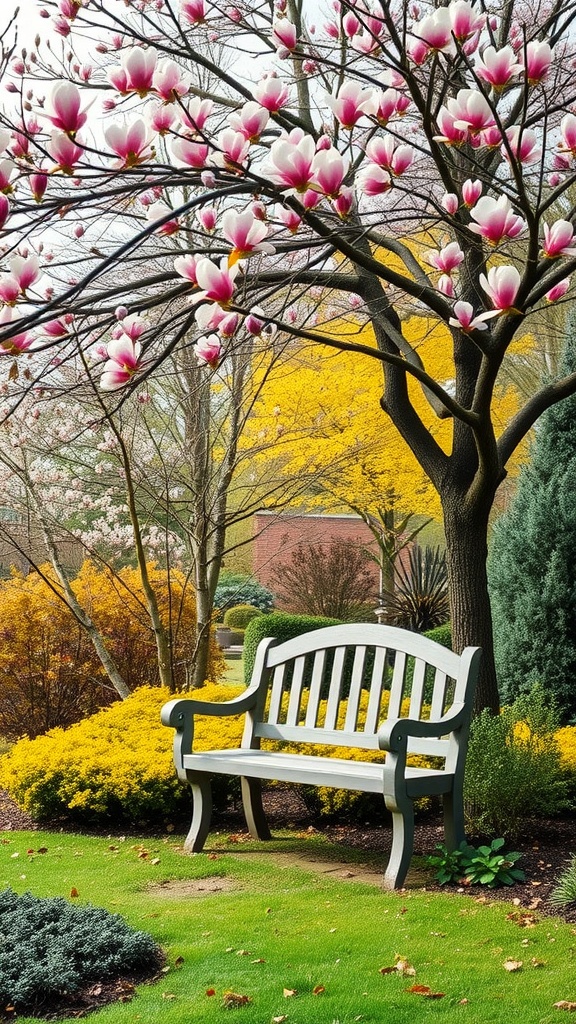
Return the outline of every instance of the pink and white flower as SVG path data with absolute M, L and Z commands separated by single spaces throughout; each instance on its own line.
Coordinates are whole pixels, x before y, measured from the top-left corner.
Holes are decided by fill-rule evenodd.
M 576 116 L 572 113 L 567 113 L 562 120 L 560 127 L 562 138 L 558 148 L 563 152 L 569 152 L 573 157 L 576 156 Z
M 275 215 L 292 234 L 296 233 L 302 222 L 301 218 L 296 211 L 292 210 L 290 207 L 286 207 L 280 204 L 276 204 L 275 209 Z
M 87 122 L 87 113 L 80 110 L 81 98 L 78 88 L 72 82 L 60 82 L 52 88 L 48 103 L 47 117 L 56 128 L 72 136 Z
M 553 302 L 557 301 L 565 295 L 569 291 L 571 281 L 569 277 L 563 279 L 551 288 L 544 294 L 548 302 Z
M 294 140 L 294 133 L 289 138 L 276 140 L 271 147 L 268 161 L 262 166 L 262 174 L 267 177 L 275 184 L 285 189 L 289 189 L 301 193 L 305 192 L 311 184 L 313 174 L 312 169 L 316 152 L 315 141 L 308 134 Z
M 141 349 L 140 343 L 134 342 L 127 334 L 122 334 L 119 338 L 113 339 L 107 344 L 107 352 L 108 358 L 105 364 L 100 380 L 100 386 L 102 390 L 109 391 L 114 390 L 127 384 L 142 367 L 140 359 Z
M 483 188 L 482 182 L 478 179 L 467 179 L 462 186 L 462 198 L 465 205 L 469 208 L 473 207 L 478 201 L 482 194 Z
M 190 254 L 179 256 L 174 259 L 174 268 L 176 273 L 191 283 L 195 285 L 197 284 L 196 273 L 196 268 L 198 260 L 197 256 Z
M 525 64 L 526 75 L 529 85 L 537 85 L 546 77 L 549 71 L 553 56 L 553 51 L 549 44 L 545 41 L 540 41 L 534 40 L 527 43 L 525 53 L 521 51 L 519 55 Z
M 455 293 L 453 278 L 448 274 L 442 274 L 438 280 L 437 287 L 440 292 L 449 298 L 453 298 Z
M 215 229 L 217 221 L 217 209 L 213 206 L 205 206 L 196 211 L 196 217 L 205 232 L 212 234 Z
M 201 290 L 197 297 L 197 301 L 208 299 L 225 307 L 232 298 L 235 288 L 234 282 L 239 269 L 238 264 L 229 267 L 227 258 L 223 258 L 218 266 L 205 256 L 197 261 L 196 270 L 196 277 L 198 285 Z
M 486 321 L 494 317 L 498 311 L 492 310 L 474 316 L 473 306 L 469 303 L 464 301 L 457 301 L 454 306 L 454 317 L 450 317 L 448 321 L 449 325 L 459 329 L 467 333 L 473 330 L 477 330 L 484 331 L 488 329 Z
M 454 36 L 458 42 L 462 43 L 470 39 L 477 33 L 481 32 L 485 25 L 486 21 L 486 15 L 482 13 L 478 13 L 467 0 L 453 0 L 448 6 L 452 31 Z
M 113 124 L 105 130 L 105 138 L 109 147 L 120 159 L 120 166 L 127 168 L 133 167 L 149 159 L 153 155 L 150 145 L 153 137 L 152 133 L 146 126 L 142 119 L 138 119 L 128 126 Z
M 392 182 L 389 172 L 385 169 L 375 164 L 370 163 L 361 168 L 356 177 L 355 181 L 357 189 L 366 196 L 371 197 L 384 194 L 392 188 Z
M 252 142 L 257 141 L 267 125 L 270 115 L 268 110 L 255 101 L 249 101 L 238 111 L 228 116 L 228 125 L 236 132 L 241 133 L 244 137 Z
M 428 252 L 425 258 L 430 265 L 443 274 L 449 275 L 460 266 L 464 259 L 464 254 L 457 242 L 450 242 L 440 250 L 433 250 Z
M 10 203 L 7 197 L 0 193 L 0 230 L 2 229 L 7 220 L 10 213 Z
M 386 135 L 378 137 L 373 137 L 366 146 L 366 154 L 369 160 L 388 171 L 393 175 L 398 176 L 405 172 L 412 165 L 414 158 L 414 147 L 404 144 L 398 145 L 392 135 Z
M 536 163 L 540 160 L 542 153 L 535 132 L 530 129 L 522 129 L 518 126 L 512 126 L 506 130 L 506 135 L 508 142 L 508 146 L 502 145 L 501 151 L 504 158 L 509 160 L 509 150 L 516 159 L 522 164 L 526 166 Z
M 10 274 L 2 274 L 0 277 L 0 300 L 8 306 L 13 306 L 20 295 L 21 290 L 19 282 Z
M 551 225 L 544 224 L 544 238 L 542 249 L 544 256 L 551 258 L 555 258 L 559 256 L 576 256 L 576 249 L 572 245 L 574 238 L 574 229 L 572 224 L 568 221 L 564 219 L 559 219 Z
M 181 226 L 178 218 L 170 216 L 172 212 L 169 206 L 164 202 L 159 200 L 147 207 L 146 214 L 147 222 L 153 224 L 162 220 L 163 222 L 157 226 L 157 233 L 161 235 L 168 236 L 173 235 L 180 231 Z
M 265 241 L 268 231 L 267 225 L 261 221 L 256 219 L 253 212 L 249 209 L 239 213 L 231 209 L 224 211 L 221 223 L 223 236 L 234 246 L 229 258 L 229 266 L 240 260 L 245 259 L 255 253 L 273 254 L 276 248 L 270 243 Z
M 66 174 L 75 174 L 76 166 L 83 154 L 83 150 L 78 144 L 78 139 L 72 141 L 67 134 L 54 128 L 51 133 L 50 139 L 46 147 L 50 155 L 56 162 L 56 170 L 60 170 Z
M 214 105 L 213 101 L 209 99 L 203 99 L 199 97 L 192 97 L 188 102 L 187 109 L 179 108 L 183 123 L 191 130 L 200 132 L 204 130 L 208 118 L 212 113 Z
M 349 161 L 341 155 L 335 147 L 324 148 L 315 154 L 312 164 L 312 184 L 318 188 L 325 195 L 334 199 L 338 196 L 349 167 Z
M 189 87 L 189 83 L 180 66 L 170 59 L 167 59 L 158 64 L 154 72 L 152 83 L 153 89 L 164 102 L 171 103 L 185 95 L 188 91 Z
M 230 128 L 225 128 L 219 133 L 217 143 L 220 150 L 212 156 L 212 162 L 217 166 L 231 166 L 234 170 L 236 165 L 240 166 L 244 164 L 248 156 L 250 146 L 250 142 L 241 132 L 237 132 Z
M 16 280 L 22 292 L 24 292 L 33 284 L 37 281 L 40 275 L 40 271 L 39 262 L 36 256 L 29 256 L 25 258 L 16 254 L 9 262 L 11 276 Z
M 469 225 L 469 229 L 483 237 L 492 244 L 496 245 L 506 238 L 512 239 L 518 236 L 526 227 L 526 222 L 518 215 L 513 212 L 511 204 L 507 196 L 502 195 L 497 199 L 487 196 L 482 196 L 476 205 L 471 209 L 470 214 L 475 223 Z
M 326 93 L 325 100 L 341 126 L 351 130 L 363 116 L 375 116 L 378 108 L 378 97 L 374 89 L 363 88 L 357 81 L 348 81 L 343 83 L 335 98 Z
M 261 80 L 254 89 L 254 97 L 257 102 L 271 113 L 274 113 L 281 109 L 289 103 L 290 99 L 290 91 L 283 81 L 276 76 L 272 74 Z
M 511 46 L 507 45 L 498 51 L 492 46 L 488 46 L 476 63 L 475 69 L 477 76 L 497 90 L 505 89 L 523 69 L 521 64 L 517 61 L 515 53 Z
M 207 365 L 213 368 L 217 368 L 222 352 L 222 343 L 220 338 L 216 334 L 212 334 L 200 339 L 195 343 L 195 355 L 199 363 Z
M 275 46 L 281 49 L 292 51 L 297 46 L 297 33 L 296 26 L 287 18 L 281 18 L 274 21 L 272 27 L 272 40 Z
M 204 0 L 182 0 L 181 7 L 181 12 L 187 21 L 194 25 L 200 24 L 205 21 L 206 13 L 206 9 Z
M 487 275 L 481 274 L 479 278 L 480 284 L 490 299 L 494 308 L 499 311 L 504 312 L 513 310 L 521 281 L 520 274 L 516 267 L 509 265 L 502 265 L 490 268 Z
M 454 193 L 446 193 L 442 196 L 441 205 L 448 214 L 452 216 L 458 211 L 459 205 L 459 201 L 458 196 Z
M 442 107 L 439 113 L 438 123 L 447 124 L 451 122 L 454 129 L 462 131 L 470 135 L 474 136 L 495 124 L 494 115 L 487 100 L 478 90 L 470 89 L 460 89 L 456 96 L 448 99 L 446 105 Z
M 134 47 L 124 53 L 121 60 L 121 66 L 110 69 L 108 73 L 108 79 L 115 89 L 122 94 L 136 92 L 141 97 L 146 96 L 153 88 L 153 81 L 156 68 L 157 52 L 152 48 Z
M 181 138 L 172 139 L 171 146 L 172 153 L 178 162 L 194 169 L 199 170 L 205 168 L 209 154 L 209 148 L 207 144 L 202 141 L 192 140 Z
M 419 43 L 426 47 L 427 51 L 451 53 L 455 51 L 453 35 L 453 27 L 449 9 L 445 7 L 440 7 L 415 24 L 413 28 L 414 35 Z

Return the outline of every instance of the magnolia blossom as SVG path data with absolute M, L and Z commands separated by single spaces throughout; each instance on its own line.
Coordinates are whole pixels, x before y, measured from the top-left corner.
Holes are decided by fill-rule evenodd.
M 168 103 L 177 100 L 188 92 L 189 86 L 189 82 L 187 78 L 183 73 L 181 67 L 173 61 L 168 59 L 161 62 L 156 68 L 154 72 L 152 84 L 154 90 L 162 100 Z
M 517 61 L 515 51 L 508 45 L 497 51 L 493 46 L 488 46 L 483 52 L 482 57 L 478 59 L 475 68 L 477 76 L 487 82 L 496 90 L 502 89 L 509 85 L 523 70 L 522 65 Z
M 481 273 L 479 280 L 481 286 L 489 297 L 495 309 L 499 311 L 508 311 L 513 309 L 521 281 L 520 274 L 516 267 L 509 265 L 501 265 L 490 269 L 487 276 Z
M 562 120 L 560 127 L 562 139 L 559 145 L 560 150 L 569 151 L 573 157 L 576 156 L 576 116 L 572 113 L 567 113 Z
M 215 229 L 217 221 L 217 209 L 213 206 L 205 206 L 196 211 L 196 217 L 204 230 L 209 233 L 213 233 Z
M 8 306 L 13 306 L 21 293 L 20 283 L 10 274 L 2 274 L 0 277 L 0 300 Z
M 171 150 L 177 161 L 185 165 L 199 170 L 205 167 L 208 159 L 209 151 L 209 146 L 202 141 L 192 140 L 181 138 L 176 138 L 171 141 Z
M 204 0 L 182 0 L 181 5 L 181 11 L 184 17 L 192 24 L 200 24 L 205 20 L 206 12 Z
M 349 167 L 349 160 L 343 157 L 335 147 L 323 149 L 316 153 L 312 163 L 312 182 L 323 194 L 334 198 L 338 196 Z
M 526 76 L 530 85 L 535 85 L 540 83 L 547 75 L 549 71 L 553 55 L 552 47 L 545 41 L 532 40 L 526 44 L 525 52 L 520 51 L 519 57 L 525 63 Z
M 454 297 L 455 292 L 454 287 L 454 283 L 451 276 L 448 274 L 442 274 L 439 278 L 437 285 L 438 290 L 443 294 L 450 298 Z
M 529 165 L 539 162 L 542 152 L 541 148 L 538 144 L 537 135 L 530 129 L 523 129 L 518 126 L 512 126 L 506 130 L 506 137 L 508 141 L 508 145 L 502 145 L 501 150 L 503 156 L 509 160 L 509 152 L 524 165 Z
M 484 331 L 488 329 L 486 321 L 497 315 L 498 311 L 492 310 L 474 316 L 473 306 L 469 303 L 464 301 L 457 301 L 454 306 L 454 317 L 450 317 L 448 321 L 449 325 L 453 327 L 458 328 L 465 332 L 476 330 Z
M 151 126 L 154 131 L 162 135 L 167 133 L 172 130 L 179 116 L 179 111 L 175 104 L 169 103 L 162 103 L 153 100 L 148 103 L 143 112 L 144 116 Z
M 483 195 L 469 213 L 476 223 L 469 225 L 470 230 L 481 235 L 494 245 L 498 244 L 505 238 L 515 238 L 523 231 L 526 225 L 524 220 L 513 212 L 510 201 L 504 194 L 497 199 Z
M 445 193 L 441 200 L 441 205 L 450 215 L 454 215 L 457 211 L 459 207 L 459 203 L 458 196 L 454 193 Z
M 302 222 L 301 218 L 296 211 L 292 210 L 290 207 L 286 207 L 280 204 L 276 204 L 275 209 L 275 215 L 292 234 L 296 233 Z
M 414 25 L 413 31 L 417 41 L 425 47 L 426 51 L 455 52 L 450 12 L 447 7 L 440 7 Z
M 87 122 L 87 113 L 80 110 L 81 98 L 78 88 L 72 82 L 60 82 L 52 88 L 48 102 L 47 116 L 54 126 L 70 135 L 74 135 Z
M 442 120 L 443 126 L 451 122 L 453 128 L 474 136 L 496 123 L 494 115 L 488 102 L 478 90 L 468 89 L 460 89 L 456 96 L 448 99 L 445 106 L 440 109 L 438 123 Z
M 115 124 L 110 125 L 105 132 L 105 138 L 108 145 L 113 152 L 117 154 L 121 162 L 120 166 L 131 168 L 151 158 L 152 152 L 150 145 L 152 135 L 142 119 L 138 119 L 128 126 L 122 126 Z
M 3 227 L 7 220 L 10 213 L 10 203 L 6 196 L 0 193 L 0 229 Z
M 576 248 L 572 247 L 572 243 L 574 239 L 574 229 L 572 225 L 569 221 L 560 218 L 551 225 L 544 224 L 544 239 L 542 247 L 543 254 L 547 257 L 552 258 L 560 256 L 572 256 L 576 255 Z
M 272 28 L 272 41 L 277 47 L 284 48 L 289 51 L 293 50 L 296 46 L 297 42 L 297 33 L 296 26 L 286 18 L 282 18 L 274 21 Z
M 392 135 L 387 135 L 383 137 L 373 137 L 366 146 L 366 154 L 369 159 L 379 166 L 384 168 L 394 175 L 401 175 L 410 167 L 414 159 L 414 150 L 412 146 L 402 144 L 398 145 Z
M 157 233 L 162 235 L 169 236 L 178 232 L 181 226 L 178 218 L 170 216 L 172 212 L 169 206 L 160 200 L 147 207 L 146 214 L 146 218 L 149 223 L 154 223 L 161 221 L 164 223 L 158 224 Z
M 55 170 L 60 170 L 66 174 L 73 174 L 75 170 L 76 165 L 83 155 L 83 150 L 78 144 L 78 139 L 72 141 L 67 134 L 54 128 L 51 133 L 50 139 L 46 147 L 50 155 L 56 162 Z
M 214 154 L 212 161 L 216 166 L 239 165 L 244 164 L 247 158 L 250 146 L 250 141 L 241 132 L 237 132 L 230 128 L 226 128 L 219 133 L 217 142 L 220 151 Z
M 239 213 L 231 209 L 225 211 L 222 217 L 221 226 L 223 235 L 234 247 L 229 258 L 229 263 L 234 264 L 237 260 L 246 258 L 255 253 L 262 253 L 271 254 L 275 252 L 275 248 L 271 243 L 264 241 L 268 231 L 267 225 L 261 221 L 256 219 L 253 212 L 249 209 Z
M 108 72 L 108 79 L 117 91 L 123 94 L 136 91 L 142 98 L 152 90 L 154 74 L 156 69 L 157 53 L 153 48 L 134 47 L 123 54 L 120 67 L 111 68 Z
M 259 82 L 253 90 L 254 97 L 257 102 L 271 113 L 275 113 L 289 103 L 290 99 L 290 92 L 288 87 L 279 78 L 274 75 L 270 75 Z
M 569 289 L 571 281 L 569 277 L 563 279 L 546 292 L 545 297 L 548 302 L 555 302 L 564 296 Z
M 352 129 L 364 115 L 375 115 L 377 111 L 377 95 L 373 89 L 363 88 L 360 83 L 351 80 L 343 83 L 335 98 L 329 94 L 325 95 L 326 102 L 334 114 L 339 123 L 345 128 Z
M 222 343 L 217 334 L 211 334 L 208 336 L 197 340 L 194 350 L 196 357 L 199 363 L 204 364 L 214 368 L 218 365 L 222 351 Z
M 140 357 L 141 347 L 139 343 L 135 343 L 127 334 L 122 334 L 119 338 L 111 340 L 107 346 L 107 352 L 108 358 L 105 364 L 100 380 L 100 388 L 105 391 L 114 390 L 123 386 L 131 380 L 141 367 Z
M 194 255 L 188 254 L 187 255 L 179 256 L 174 259 L 174 268 L 177 274 L 178 274 L 193 284 L 197 284 L 196 273 L 196 268 L 198 257 Z
M 389 172 L 385 168 L 381 167 L 376 164 L 368 164 L 361 168 L 356 176 L 355 183 L 358 190 L 366 196 L 371 197 L 384 194 L 392 188 L 392 183 Z
M 212 113 L 214 105 L 213 101 L 209 99 L 203 99 L 199 97 L 193 97 L 188 100 L 187 108 L 183 109 L 181 105 L 179 105 L 180 114 L 183 122 L 191 130 L 200 132 L 204 130 L 208 118 Z
M 483 188 L 482 182 L 477 179 L 467 179 L 462 186 L 462 198 L 465 205 L 470 208 L 476 204 L 482 194 Z
M 470 39 L 478 33 L 484 28 L 486 21 L 486 15 L 476 9 L 466 0 L 454 0 L 448 6 L 453 35 L 460 43 Z
M 270 116 L 269 111 L 258 103 L 254 101 L 248 101 L 240 110 L 229 115 L 227 120 L 229 125 L 234 131 L 239 133 L 252 142 L 257 141 L 263 131 L 266 127 Z
M 268 161 L 262 166 L 262 174 L 267 177 L 275 184 L 285 189 L 289 189 L 304 193 L 310 186 L 312 179 L 312 169 L 316 152 L 315 142 L 311 136 L 307 135 L 300 137 L 297 132 L 286 139 L 278 139 L 271 145 Z
M 197 300 L 208 299 L 225 306 L 230 302 L 234 292 L 234 281 L 239 269 L 238 264 L 229 267 L 227 258 L 222 259 L 218 268 L 210 259 L 204 257 L 198 260 L 196 267 L 196 277 L 198 285 L 202 291 L 196 296 Z
M 443 274 L 449 275 L 464 261 L 464 254 L 457 242 L 450 242 L 439 251 L 435 250 L 429 251 L 425 257 L 428 263 Z
M 25 292 L 32 284 L 36 282 L 40 275 L 40 271 L 38 259 L 34 256 L 24 257 L 17 255 L 11 259 L 9 264 L 12 277 L 16 280 L 21 291 Z

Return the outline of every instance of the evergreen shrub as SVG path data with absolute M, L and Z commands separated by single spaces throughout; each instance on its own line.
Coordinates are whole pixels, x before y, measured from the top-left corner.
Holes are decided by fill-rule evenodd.
M 75 907 L 62 898 L 39 898 L 27 893 L 19 895 L 10 889 L 0 890 L 0 932 L 2 939 L 2 955 L 0 959 L 0 1007 L 12 1006 L 17 1013 L 38 1013 L 62 997 L 73 995 L 90 983 L 111 980 L 130 973 L 152 972 L 162 964 L 163 954 L 151 936 L 128 926 L 120 916 L 89 905 Z
M 244 640 L 244 678 L 247 685 L 251 679 L 257 647 L 261 640 L 267 637 L 274 637 L 281 643 L 313 630 L 341 624 L 341 620 L 332 618 L 275 612 L 252 619 L 246 629 Z
M 511 705 L 503 708 L 500 715 L 494 716 L 486 709 L 473 720 L 466 763 L 465 786 L 465 806 L 469 827 L 474 833 L 503 835 L 508 838 L 516 836 L 523 821 L 530 818 L 555 816 L 574 805 L 576 794 L 576 774 L 557 739 L 563 733 L 563 746 L 570 749 L 565 730 L 558 730 L 555 710 L 542 688 L 535 687 L 531 694 L 520 697 Z
M 230 608 L 225 612 L 223 620 L 225 626 L 233 630 L 244 630 L 250 621 L 263 614 L 259 608 L 249 604 L 240 604 Z
M 223 571 L 220 575 L 214 598 L 214 606 L 223 614 L 227 609 L 240 604 L 249 604 L 256 607 L 261 611 L 266 613 L 272 610 L 274 603 L 274 596 L 271 591 L 252 577 L 242 573 Z

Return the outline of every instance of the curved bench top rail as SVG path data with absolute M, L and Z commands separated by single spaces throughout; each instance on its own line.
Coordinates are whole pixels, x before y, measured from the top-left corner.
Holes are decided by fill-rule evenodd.
M 354 623 L 321 628 L 271 647 L 267 652 L 266 663 L 267 667 L 272 668 L 295 657 L 322 649 L 327 649 L 344 646 L 348 647 L 361 646 L 374 647 L 403 652 L 407 655 L 420 658 L 453 678 L 457 678 L 460 665 L 460 656 L 428 638 L 401 628 L 370 623 Z

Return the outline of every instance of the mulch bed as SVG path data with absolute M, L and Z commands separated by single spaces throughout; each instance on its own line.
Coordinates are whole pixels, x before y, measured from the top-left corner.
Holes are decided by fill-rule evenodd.
M 549 904 L 548 897 L 559 876 L 576 854 L 576 815 L 559 819 L 538 819 L 527 823 L 524 831 L 513 844 L 513 848 L 523 854 L 519 865 L 526 873 L 526 880 L 513 886 L 486 890 L 476 887 L 468 892 L 476 898 L 513 902 L 519 907 L 539 915 L 555 914 L 570 923 L 576 922 L 576 903 L 561 912 Z M 391 845 L 391 830 L 383 810 L 382 823 L 377 826 L 339 823 L 315 824 L 295 788 L 272 787 L 265 795 L 266 810 L 271 825 L 304 829 L 317 828 L 333 842 L 371 853 L 382 853 L 383 864 Z M 71 1002 L 64 1001 L 37 1015 L 46 1020 L 81 1017 L 109 1002 L 130 1000 L 135 984 L 155 980 L 151 977 L 138 979 L 130 977 L 107 983 L 91 985 Z M 0 789 L 0 830 L 33 830 L 39 827 L 26 813 L 19 809 L 5 792 Z M 415 853 L 422 856 L 431 853 L 436 843 L 443 841 L 443 829 L 437 817 L 422 818 L 416 826 Z M 220 831 L 241 832 L 246 828 L 240 809 L 235 809 L 215 819 L 215 825 Z M 426 883 L 426 890 L 465 891 L 454 886 L 440 887 L 432 881 Z M 107 827 L 99 830 L 84 830 L 86 834 L 103 835 L 114 834 L 114 828 Z M 61 820 L 41 826 L 51 829 L 67 829 L 67 823 Z M 14 1020 L 14 1014 L 0 1012 L 0 1020 Z M 480 840 L 469 836 L 470 841 L 477 845 Z M 143 832 L 141 828 L 133 831 L 139 835 Z

